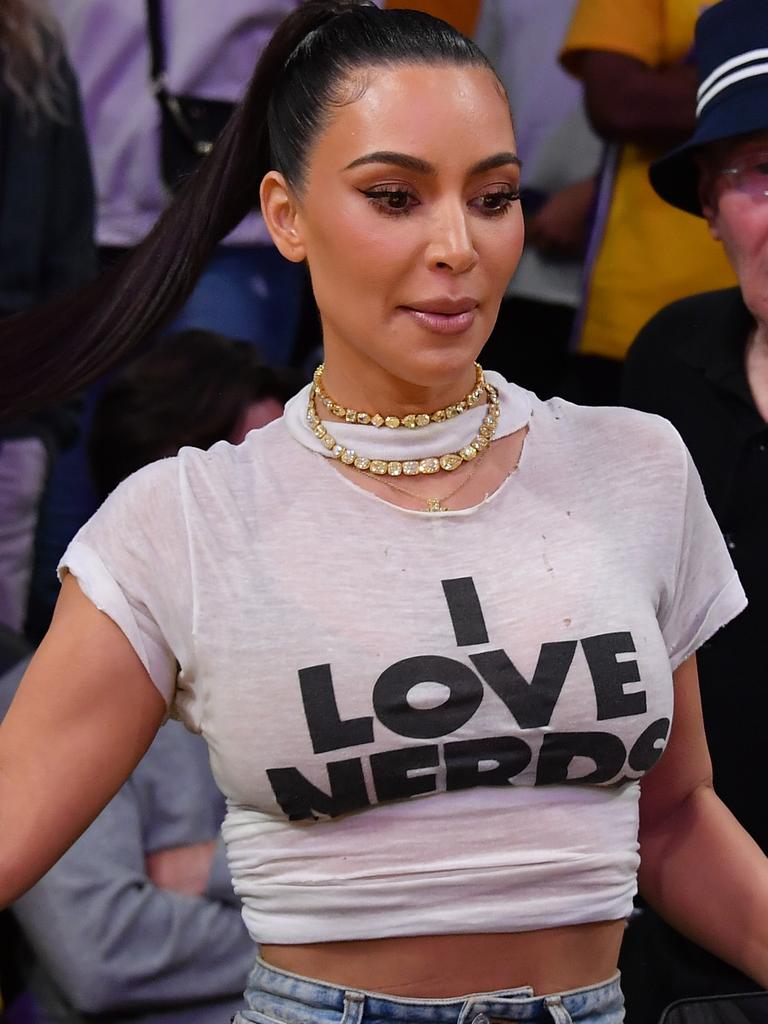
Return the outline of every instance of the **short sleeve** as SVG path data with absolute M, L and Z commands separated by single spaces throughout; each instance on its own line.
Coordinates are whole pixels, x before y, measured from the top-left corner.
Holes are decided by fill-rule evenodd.
M 677 667 L 716 632 L 746 608 L 747 600 L 718 525 L 706 499 L 699 475 L 687 450 L 678 436 L 684 459 L 683 501 L 676 560 L 668 587 L 663 594 L 659 609 L 659 621 L 673 670 Z
M 172 704 L 180 658 L 177 639 L 182 633 L 184 580 L 188 573 L 182 540 L 183 526 L 174 459 L 166 459 L 144 468 L 121 483 L 71 541 L 58 566 L 59 579 L 71 572 L 91 602 L 116 623 L 128 639 L 168 706 Z
M 559 57 L 565 69 L 578 77 L 579 71 L 579 54 L 587 50 L 616 52 L 638 59 L 650 67 L 656 67 L 662 61 L 663 15 L 660 0 L 634 0 L 631 5 L 619 3 L 614 0 L 580 0 L 577 4 Z

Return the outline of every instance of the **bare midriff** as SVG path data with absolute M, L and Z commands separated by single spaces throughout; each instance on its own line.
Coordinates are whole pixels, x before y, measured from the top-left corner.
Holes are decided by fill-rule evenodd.
M 416 998 L 448 998 L 479 992 L 530 986 L 537 994 L 552 993 L 603 982 L 615 974 L 624 927 L 624 921 L 606 921 L 524 932 L 416 936 L 296 945 L 261 945 L 261 959 L 278 968 L 340 986 Z M 414 907 L 414 918 L 418 918 L 418 907 Z

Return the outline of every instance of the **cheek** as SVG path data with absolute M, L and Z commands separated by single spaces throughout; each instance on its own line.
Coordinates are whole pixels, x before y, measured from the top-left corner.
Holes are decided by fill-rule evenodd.
M 509 233 L 507 237 L 507 250 L 506 254 L 507 264 L 511 265 L 512 271 L 516 268 L 522 254 L 525 237 L 525 227 L 521 204 L 518 202 L 510 216 L 511 223 Z
M 716 235 L 722 242 L 731 263 L 739 274 L 752 274 L 759 269 L 762 273 L 768 261 L 768 203 L 758 203 L 747 197 L 734 194 L 722 195 L 717 213 L 713 220 L 713 227 Z
M 505 287 L 517 268 L 523 250 L 524 236 L 524 225 L 522 213 L 519 204 L 514 209 L 484 232 L 483 239 L 479 246 L 479 251 L 484 268 L 495 284 Z
M 317 303 L 322 311 L 324 304 L 342 301 L 353 306 L 374 300 L 386 301 L 388 294 L 409 271 L 413 264 L 417 235 L 410 218 L 387 217 L 359 204 L 341 208 L 330 223 L 312 223 L 307 256 Z

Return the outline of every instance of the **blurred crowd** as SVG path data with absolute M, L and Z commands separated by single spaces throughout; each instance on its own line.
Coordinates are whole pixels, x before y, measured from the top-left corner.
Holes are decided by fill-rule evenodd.
M 539 394 L 590 404 L 626 404 L 671 418 L 688 443 L 750 599 L 750 609 L 701 651 L 702 696 L 717 790 L 766 852 L 768 829 L 759 783 L 761 729 L 768 703 L 758 670 L 762 620 L 768 607 L 762 525 L 768 510 L 768 362 L 745 362 L 754 309 L 740 294 L 733 255 L 713 210 L 700 217 L 662 200 L 649 182 L 650 163 L 693 134 L 698 86 L 693 37 L 701 0 L 429 0 L 385 3 L 381 6 L 420 8 L 448 20 L 481 43 L 509 94 L 521 163 L 527 244 L 480 362 Z M 0 4 L 0 316 L 13 316 L 85 282 L 131 253 L 217 137 L 275 26 L 301 0 L 46 0 L 3 0 Z M 0 715 L 6 709 L 29 656 L 46 631 L 57 595 L 56 565 L 69 541 L 121 478 L 187 444 L 205 448 L 222 438 L 234 444 L 278 415 L 321 358 L 322 342 L 304 268 L 279 257 L 256 210 L 220 246 L 184 307 L 145 350 L 65 402 L 0 425 Z M 87 1021 L 224 1022 L 237 1008 L 254 952 L 240 919 L 218 833 L 222 812 L 201 740 L 169 722 L 119 795 L 49 874 L 0 919 L 0 979 L 5 1021 L 20 1024 Z M 752 983 L 679 936 L 639 902 L 627 930 L 622 966 L 629 1024 L 651 1024 L 674 998 L 751 990 Z

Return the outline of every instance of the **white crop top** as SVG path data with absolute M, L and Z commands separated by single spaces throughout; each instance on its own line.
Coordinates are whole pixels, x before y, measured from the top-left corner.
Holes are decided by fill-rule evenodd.
M 556 399 L 546 402 L 502 382 L 502 434 L 530 422 L 520 466 L 495 493 L 473 509 L 439 514 L 403 510 L 361 489 L 338 472 L 303 421 L 306 394 L 294 398 L 282 420 L 249 434 L 240 447 L 221 442 L 207 452 L 191 449 L 143 469 L 120 486 L 73 540 L 62 561 L 91 599 L 122 628 L 176 715 L 208 741 L 214 774 L 229 803 L 224 832 L 232 874 L 249 931 L 258 942 L 286 943 L 458 932 L 517 931 L 623 917 L 630 912 L 637 866 L 638 780 L 659 758 L 670 729 L 673 669 L 745 606 L 744 595 L 686 449 L 666 420 L 628 410 L 581 408 Z M 453 422 L 471 437 L 475 409 Z

